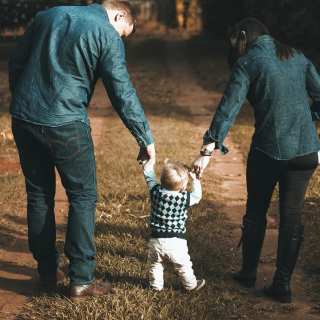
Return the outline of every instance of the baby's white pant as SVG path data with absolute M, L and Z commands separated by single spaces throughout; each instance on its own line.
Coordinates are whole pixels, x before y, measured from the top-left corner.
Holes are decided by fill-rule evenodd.
M 167 259 L 173 263 L 175 269 L 179 274 L 181 279 L 184 286 L 187 290 L 191 290 L 195 288 L 197 284 L 197 281 L 192 268 L 192 263 L 189 256 L 188 251 L 187 242 L 185 239 L 175 238 L 151 238 L 149 244 L 149 252 L 148 256 L 149 262 L 149 284 L 156 290 L 162 290 L 164 285 L 163 274 L 164 267 L 163 266 L 163 261 Z

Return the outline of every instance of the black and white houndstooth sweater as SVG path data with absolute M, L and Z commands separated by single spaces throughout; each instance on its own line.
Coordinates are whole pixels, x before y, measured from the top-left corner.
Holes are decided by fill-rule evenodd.
M 150 190 L 151 200 L 151 215 L 149 223 L 152 231 L 151 237 L 156 238 L 171 238 L 175 237 L 184 239 L 186 230 L 185 226 L 185 222 L 187 218 L 187 209 L 190 203 L 190 192 L 185 191 L 174 196 L 162 192 L 162 188 L 161 185 L 157 184 Z

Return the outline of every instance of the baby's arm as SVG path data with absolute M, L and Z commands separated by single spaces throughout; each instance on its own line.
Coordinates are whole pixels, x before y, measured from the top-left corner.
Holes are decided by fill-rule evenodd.
M 200 180 L 196 178 L 196 174 L 191 172 L 189 172 L 189 176 L 191 177 L 192 181 L 192 189 L 190 195 L 190 202 L 189 206 L 191 206 L 198 203 L 201 199 L 202 195 L 202 190 Z
M 151 190 L 154 186 L 158 184 L 156 179 L 153 167 L 153 164 L 150 164 L 147 168 L 143 169 L 144 176 L 146 180 L 148 187 L 149 190 Z M 149 160 L 144 160 L 143 162 L 142 160 L 142 168 L 148 161 Z

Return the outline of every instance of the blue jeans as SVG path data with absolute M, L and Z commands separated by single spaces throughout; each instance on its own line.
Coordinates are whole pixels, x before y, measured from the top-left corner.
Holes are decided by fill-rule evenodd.
M 12 130 L 19 153 L 21 166 L 25 177 L 28 202 L 27 207 L 28 234 L 29 248 L 38 264 L 38 273 L 43 277 L 55 275 L 59 267 L 60 253 L 55 247 L 56 237 L 56 231 L 54 211 L 54 201 L 56 184 L 55 167 L 59 173 L 63 187 L 65 188 L 69 203 L 69 210 L 64 251 L 69 260 L 69 270 L 70 284 L 75 285 L 91 284 L 95 281 L 93 271 L 96 265 L 94 257 L 96 250 L 93 240 L 95 220 L 95 204 L 98 198 L 96 188 L 96 175 L 94 149 L 89 126 L 82 122 L 77 121 L 57 127 L 42 126 L 23 121 L 12 117 Z

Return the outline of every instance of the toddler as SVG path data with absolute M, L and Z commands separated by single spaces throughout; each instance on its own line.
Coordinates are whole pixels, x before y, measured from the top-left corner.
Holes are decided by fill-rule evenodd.
M 199 202 L 202 196 L 201 185 L 195 174 L 190 172 L 190 169 L 186 165 L 177 162 L 165 165 L 162 170 L 161 175 L 161 185 L 157 184 L 152 164 L 143 170 L 151 196 L 151 217 L 149 222 L 152 232 L 149 244 L 149 252 L 148 256 L 149 264 L 149 285 L 156 290 L 162 290 L 164 285 L 163 276 L 163 262 L 166 258 L 173 263 L 175 269 L 179 274 L 185 289 L 189 291 L 198 290 L 205 285 L 205 280 L 197 280 L 194 274 L 188 251 L 187 242 L 185 239 L 185 222 L 187 218 L 187 208 Z M 189 176 L 192 178 L 192 189 L 191 193 L 185 190 L 188 184 Z M 147 161 L 142 162 L 143 166 Z

